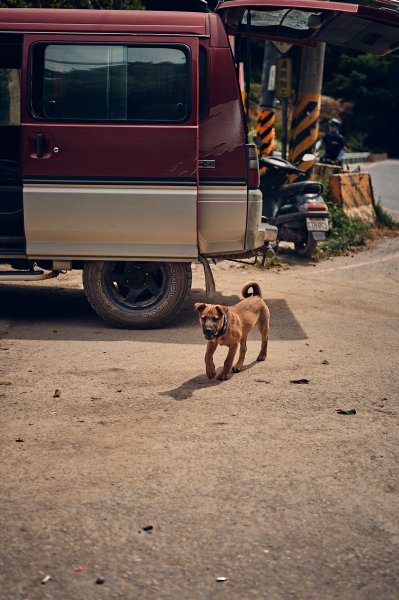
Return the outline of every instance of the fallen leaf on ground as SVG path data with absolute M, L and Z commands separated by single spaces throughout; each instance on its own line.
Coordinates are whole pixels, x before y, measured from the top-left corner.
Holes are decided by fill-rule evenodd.
M 354 409 L 346 410 L 340 409 L 336 409 L 337 414 L 346 415 L 354 415 L 356 414 L 356 410 Z
M 4 385 L 8 386 L 6 385 L 11 385 L 11 382 L 7 381 L 0 381 L 0 385 Z
M 54 392 L 54 393 L 53 397 L 55 398 L 59 398 L 61 394 L 61 391 L 58 389 L 57 388 Z
M 291 383 L 296 384 L 308 384 L 309 382 L 309 380 L 307 379 L 300 379 L 296 380 L 290 380 Z

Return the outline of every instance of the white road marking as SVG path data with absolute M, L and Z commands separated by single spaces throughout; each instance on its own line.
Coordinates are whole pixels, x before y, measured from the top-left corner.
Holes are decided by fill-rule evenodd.
M 390 254 L 383 257 L 361 262 L 354 262 L 353 264 L 337 266 L 325 269 L 319 271 L 318 274 L 341 270 L 352 269 L 360 267 L 366 267 L 375 264 L 391 261 L 399 258 L 399 252 L 395 252 L 397 253 Z M 311 271 L 312 275 L 315 271 Z M 301 276 L 304 274 L 306 273 L 302 273 Z

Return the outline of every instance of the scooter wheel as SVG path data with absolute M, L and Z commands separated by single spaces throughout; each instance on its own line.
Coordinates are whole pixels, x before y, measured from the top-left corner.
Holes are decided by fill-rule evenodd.
M 317 243 L 308 231 L 304 231 L 304 237 L 303 241 L 295 243 L 295 250 L 298 255 L 308 258 L 311 258 L 314 254 L 316 249 Z

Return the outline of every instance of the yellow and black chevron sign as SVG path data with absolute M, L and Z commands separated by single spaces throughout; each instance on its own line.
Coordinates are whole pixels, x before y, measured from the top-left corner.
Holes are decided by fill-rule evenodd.
M 304 154 L 313 152 L 318 136 L 318 122 L 320 111 L 321 98 L 320 94 L 310 93 L 299 93 L 294 104 L 290 135 L 290 144 L 289 161 L 294 162 L 301 158 Z M 314 162 L 300 163 L 298 167 L 302 169 L 309 175 L 312 170 Z
M 329 182 L 329 190 L 330 198 L 342 206 L 344 211 L 348 216 L 360 218 L 364 221 L 371 223 L 375 222 L 376 214 L 374 208 L 375 204 L 370 174 L 368 173 L 345 173 L 331 176 Z
M 260 141 L 260 146 L 258 153 L 263 156 L 269 156 L 272 152 L 274 148 L 275 138 L 274 130 L 275 118 L 275 111 L 266 109 L 260 108 L 258 109 L 257 130 L 257 136 Z M 263 172 L 266 170 L 263 166 L 259 171 Z

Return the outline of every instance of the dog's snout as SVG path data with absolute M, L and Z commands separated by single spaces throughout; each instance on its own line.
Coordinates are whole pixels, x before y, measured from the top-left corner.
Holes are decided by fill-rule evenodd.
M 204 327 L 203 330 L 204 334 L 207 335 L 212 335 L 213 333 L 213 331 L 211 327 Z

